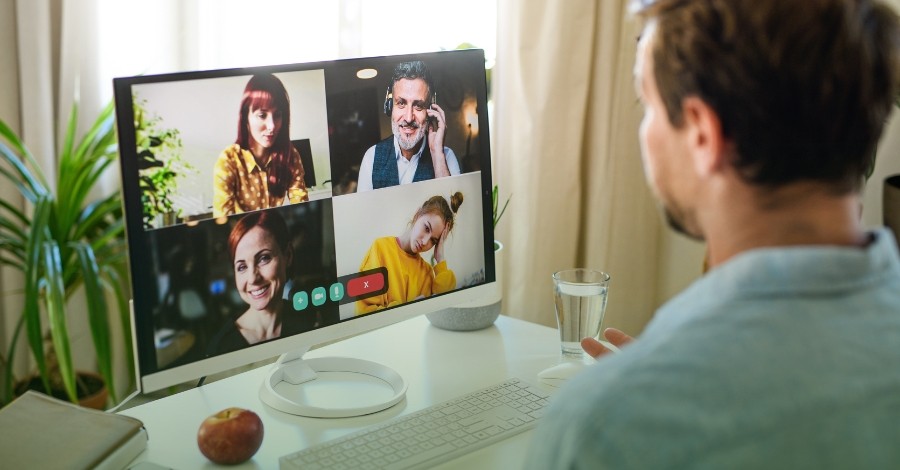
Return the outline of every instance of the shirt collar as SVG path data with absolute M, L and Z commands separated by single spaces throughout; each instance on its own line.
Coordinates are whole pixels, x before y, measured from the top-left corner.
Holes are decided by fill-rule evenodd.
M 254 156 L 250 150 L 241 148 L 241 156 L 246 166 L 251 173 L 256 167 L 261 171 L 265 171 L 265 167 L 258 165 Z
M 896 277 L 900 272 L 900 256 L 894 237 L 888 229 L 881 227 L 871 232 L 873 241 L 865 247 L 819 246 L 803 246 L 753 249 L 740 254 L 707 273 L 669 303 L 679 305 L 681 299 L 714 298 L 772 298 L 783 296 L 813 295 L 831 292 L 850 291 L 863 285 L 883 282 L 884 277 Z
M 409 161 L 410 163 L 417 162 L 421 156 L 427 143 L 425 141 L 427 138 L 427 134 L 423 137 L 423 141 L 418 151 Z M 399 144 L 399 140 L 396 134 L 394 134 L 394 139 L 395 159 L 398 160 L 403 157 L 400 148 Z

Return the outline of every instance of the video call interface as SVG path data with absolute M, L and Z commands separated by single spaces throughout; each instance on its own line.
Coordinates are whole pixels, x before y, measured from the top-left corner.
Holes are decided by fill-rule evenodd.
M 479 49 L 281 66 L 120 78 L 115 81 L 121 157 L 138 347 L 153 354 L 140 354 L 142 371 L 160 371 L 367 315 L 390 314 L 391 308 L 494 280 L 490 203 L 489 145 L 484 57 Z M 256 325 L 269 325 L 261 336 Z

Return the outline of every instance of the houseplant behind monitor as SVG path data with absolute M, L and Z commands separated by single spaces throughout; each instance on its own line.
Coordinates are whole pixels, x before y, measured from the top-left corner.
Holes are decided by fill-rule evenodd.
M 126 351 L 125 364 L 132 367 L 126 288 L 124 220 L 119 190 L 95 200 L 91 198 L 93 186 L 118 157 L 112 103 L 102 111 L 83 138 L 75 139 L 77 106 L 73 106 L 62 145 L 54 159 L 56 168 L 43 169 L 22 141 L 4 121 L 0 122 L 0 181 L 18 189 L 18 197 L 0 200 L 0 264 L 20 271 L 24 279 L 24 307 L 16 323 L 8 349 L 0 352 L 4 386 L 0 398 L 0 406 L 12 400 L 14 396 L 31 388 L 77 403 L 96 392 L 85 388 L 86 384 L 100 382 L 116 402 L 113 379 L 111 315 L 119 314 Z M 100 380 L 86 379 L 75 369 L 71 350 L 70 323 L 80 314 L 85 314 L 91 333 Z M 14 370 L 18 339 L 24 334 L 38 370 L 35 375 L 17 381 Z M 82 289 L 84 293 L 84 305 L 77 308 L 71 297 Z M 106 293 L 113 293 L 117 306 L 111 309 L 107 307 Z M 52 178 L 46 178 L 47 169 L 55 171 Z M 100 408 L 105 407 L 106 398 L 101 398 Z M 21 199 L 28 202 L 22 210 Z

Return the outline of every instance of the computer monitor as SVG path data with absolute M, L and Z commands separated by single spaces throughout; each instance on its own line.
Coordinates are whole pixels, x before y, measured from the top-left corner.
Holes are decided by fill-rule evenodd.
M 406 382 L 388 368 L 361 360 L 301 359 L 309 348 L 489 295 L 495 286 L 487 93 L 484 55 L 480 49 L 260 67 L 115 78 L 114 85 L 131 279 L 133 332 L 139 389 L 145 393 L 281 355 L 260 390 L 262 401 L 286 412 L 315 416 L 342 416 L 374 412 L 402 400 Z M 314 377 L 316 371 L 337 369 L 381 377 L 397 391 L 387 401 L 317 410 L 298 402 L 286 390 Z M 422 115 L 442 113 L 438 126 Z M 443 148 L 428 143 L 443 136 Z M 452 227 L 442 242 L 438 231 Z M 403 77 L 395 88 L 391 77 Z

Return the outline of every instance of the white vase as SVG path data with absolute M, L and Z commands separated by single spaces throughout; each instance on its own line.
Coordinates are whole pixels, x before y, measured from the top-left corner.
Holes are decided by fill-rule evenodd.
M 493 291 L 488 295 L 482 298 L 475 299 L 459 305 L 425 314 L 429 321 L 435 326 L 442 329 L 457 331 L 470 331 L 482 329 L 491 326 L 500 314 L 502 301 L 502 284 L 501 273 L 503 246 L 500 242 L 495 240 L 495 262 L 497 279 L 493 286 Z

